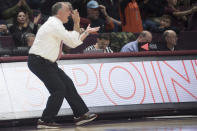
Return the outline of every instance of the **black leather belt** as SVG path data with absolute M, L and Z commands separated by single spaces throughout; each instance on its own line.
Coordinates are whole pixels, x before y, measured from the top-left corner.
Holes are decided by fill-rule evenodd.
M 55 62 L 51 62 L 51 61 L 44 58 L 38 55 L 33 54 L 29 54 L 29 56 L 35 57 L 44 61 L 47 63 L 53 63 Z

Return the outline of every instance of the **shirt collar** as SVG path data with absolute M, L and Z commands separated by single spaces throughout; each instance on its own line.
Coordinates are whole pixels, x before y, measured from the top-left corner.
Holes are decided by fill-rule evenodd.
M 55 16 L 51 16 L 50 18 L 54 19 L 58 22 L 62 24 L 64 23 L 59 19 L 59 18 Z

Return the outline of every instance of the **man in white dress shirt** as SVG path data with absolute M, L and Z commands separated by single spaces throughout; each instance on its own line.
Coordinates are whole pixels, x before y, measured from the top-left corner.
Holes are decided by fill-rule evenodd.
M 93 120 L 98 116 L 95 114 L 90 114 L 88 109 L 86 105 L 78 93 L 71 79 L 67 76 L 63 70 L 59 68 L 56 62 L 60 57 L 63 43 L 70 48 L 74 48 L 80 45 L 84 39 L 88 36 L 89 33 L 95 32 L 99 30 L 99 27 L 91 28 L 89 25 L 83 33 L 79 33 L 80 29 L 79 25 L 80 19 L 79 14 L 77 10 L 72 10 L 72 5 L 68 2 L 58 2 L 52 6 L 52 16 L 42 25 L 38 31 L 34 42 L 29 52 L 28 62 L 28 66 L 31 71 L 44 83 L 50 94 L 47 103 L 46 107 L 43 112 L 41 119 L 38 120 L 37 124 L 37 128 L 58 128 L 60 125 L 54 122 L 54 117 L 57 115 L 65 97 L 70 106 L 73 111 L 75 124 L 80 125 Z M 74 22 L 74 31 L 68 31 L 64 28 L 63 23 L 67 23 L 69 15 L 71 15 Z

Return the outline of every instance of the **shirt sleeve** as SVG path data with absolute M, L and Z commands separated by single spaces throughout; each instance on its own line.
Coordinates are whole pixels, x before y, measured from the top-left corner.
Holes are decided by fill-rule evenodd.
M 64 44 L 71 48 L 74 48 L 82 44 L 82 41 L 80 39 L 80 34 L 78 32 L 74 31 L 68 31 L 63 27 L 65 26 L 61 25 L 57 27 L 58 30 L 56 35 L 59 35 L 57 36 L 62 38 L 60 39 L 62 39 Z
M 121 50 L 121 52 L 133 52 L 126 46 L 124 46 Z
M 138 43 L 137 42 L 134 42 L 130 43 L 126 44 L 128 45 L 123 46 L 123 49 L 122 47 L 121 52 L 138 52 Z

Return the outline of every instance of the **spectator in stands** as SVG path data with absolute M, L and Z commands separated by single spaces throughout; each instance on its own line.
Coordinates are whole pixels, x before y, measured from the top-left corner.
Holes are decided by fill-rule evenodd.
M 24 38 L 24 34 L 28 33 L 32 33 L 36 34 L 36 33 L 38 29 L 38 23 L 40 16 L 36 17 L 34 20 L 33 27 L 30 26 L 30 22 L 28 16 L 25 11 L 22 11 L 22 10 L 18 12 L 13 21 L 14 24 L 11 26 L 9 30 L 10 30 L 11 35 L 12 35 L 15 42 L 15 46 L 17 47 L 22 46 L 26 46 L 28 45 L 24 45 L 23 38 Z
M 171 16 L 167 15 L 163 15 L 160 19 L 159 23 L 158 23 L 154 21 L 149 19 L 147 20 L 143 23 L 143 27 L 144 29 L 152 32 L 153 33 L 162 33 L 166 30 L 172 30 L 177 31 L 177 30 L 176 28 L 171 26 Z
M 106 11 L 108 14 L 110 16 L 116 20 L 118 20 L 118 24 L 117 22 L 114 22 L 114 28 L 113 32 L 120 32 L 121 30 L 120 15 L 119 13 L 115 13 L 115 12 L 119 12 L 119 5 L 120 7 L 119 2 L 118 0 L 97 0 L 99 4 L 100 5 L 104 5 L 106 7 Z M 106 16 L 101 16 L 104 17 Z
M 26 45 L 30 48 L 32 45 L 35 39 L 35 34 L 31 33 L 27 33 L 26 35 L 25 33 L 24 40 L 25 45 Z
M 152 34 L 148 31 L 142 31 L 139 35 L 136 41 L 131 42 L 122 47 L 121 52 L 138 52 L 139 50 L 139 45 L 142 45 L 144 43 L 150 43 L 152 40 Z
M 119 13 L 115 13 L 115 12 L 119 12 L 119 1 L 117 0 L 98 0 L 96 1 L 100 4 L 98 5 L 104 5 L 106 8 L 106 10 L 109 15 L 110 16 L 115 19 L 119 20 L 120 18 L 120 14 Z
M 160 44 L 158 47 L 159 47 L 158 50 L 163 51 L 174 51 L 175 49 L 176 43 L 177 45 L 177 35 L 175 31 L 171 30 L 166 30 L 163 34 L 161 43 Z
M 197 10 L 196 12 L 197 8 L 197 1 L 194 6 L 196 6 L 192 9 L 194 10 L 189 19 L 188 25 L 188 29 L 186 30 L 193 31 L 197 31 L 197 23 L 196 25 L 197 21 Z
M 10 35 L 9 34 L 9 32 L 6 22 L 2 20 L 0 20 L 0 36 Z
M 140 10 L 139 10 L 137 2 L 134 0 L 119 0 L 120 4 L 120 16 L 122 28 L 122 31 L 126 32 L 130 32 L 137 33 L 142 32 L 142 30 L 143 30 L 141 17 Z
M 87 3 L 91 0 L 73 0 L 72 3 L 72 4 L 74 8 L 74 9 L 78 9 L 80 16 L 81 17 L 85 18 L 87 15 L 87 10 L 86 12 L 87 8 Z
M 83 51 L 85 52 L 92 51 L 92 50 L 96 52 L 97 50 L 98 52 L 98 50 L 103 52 L 104 53 L 113 53 L 113 52 L 109 46 L 110 41 L 110 37 L 108 33 L 100 33 L 98 34 L 97 43 L 94 45 L 89 46 Z
M 18 11 L 22 9 L 22 10 L 26 10 L 30 16 L 31 14 L 32 16 L 32 11 L 26 2 L 26 0 L 4 0 L 6 1 L 1 0 L 0 2 L 1 8 L 0 6 L 0 11 L 2 18 L 3 18 L 9 21 L 7 22 L 9 23 L 13 22 L 11 21 L 12 17 L 14 17 Z
M 165 13 L 171 15 L 173 19 L 172 22 L 173 20 L 172 26 L 177 26 L 180 30 L 184 30 L 186 27 L 188 21 L 187 20 L 187 16 L 197 11 L 196 7 L 195 6 L 192 8 L 188 10 L 181 11 L 177 6 L 177 0 L 167 0 L 168 2 L 168 6 L 166 6 L 165 11 Z
M 113 31 L 114 27 L 114 22 L 120 25 L 121 24 L 120 21 L 116 20 L 109 16 L 106 10 L 106 7 L 102 5 L 99 5 L 97 1 L 93 0 L 92 0 L 87 3 L 87 17 L 86 19 L 84 18 L 81 19 L 81 26 L 85 28 L 89 25 L 87 24 L 91 24 L 91 27 L 95 27 L 100 26 L 99 34 L 100 33 Z M 104 20 L 101 16 L 101 12 L 104 16 L 105 18 Z
M 136 39 L 136 38 L 135 34 L 134 34 L 130 32 L 113 32 L 111 33 L 110 34 L 110 46 L 114 53 L 115 52 L 120 52 L 121 48 L 126 44 L 132 41 L 135 41 Z
M 12 55 L 15 56 L 27 56 L 30 48 L 32 45 L 34 41 L 35 37 L 36 36 L 32 33 L 27 33 L 23 35 L 23 43 L 24 41 L 23 45 L 28 45 L 26 46 L 21 46 L 17 47 L 12 50 Z
M 167 5 L 167 1 L 165 0 L 137 0 L 139 4 L 139 6 L 141 13 L 143 21 L 144 20 L 152 18 L 150 19 L 152 19 L 160 17 L 164 14 L 165 8 Z

